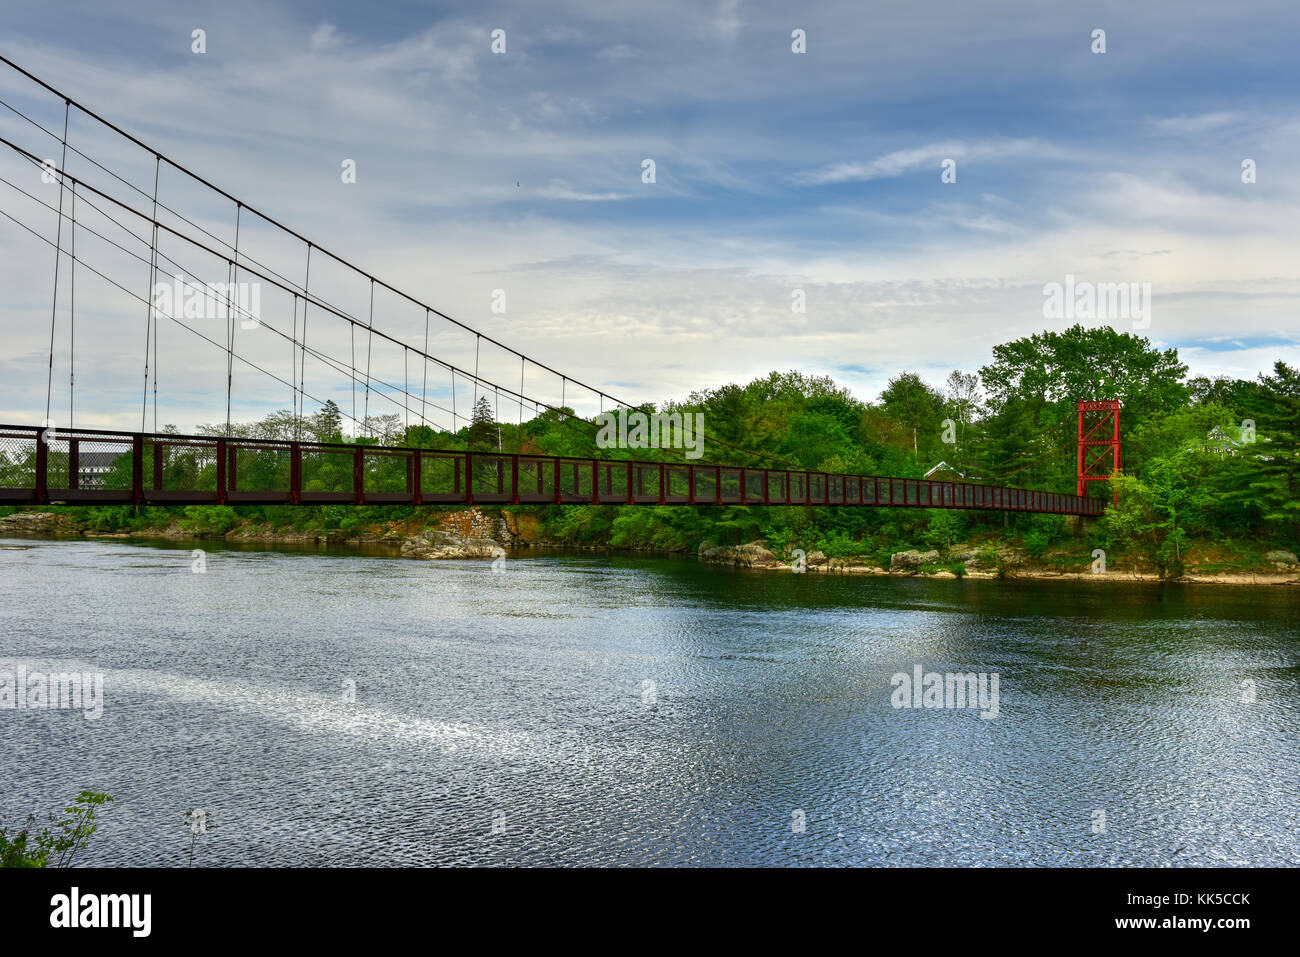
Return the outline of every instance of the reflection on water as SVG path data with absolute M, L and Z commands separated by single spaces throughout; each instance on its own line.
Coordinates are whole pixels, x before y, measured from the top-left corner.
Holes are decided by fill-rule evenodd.
M 105 713 L 93 722 L 72 711 L 0 710 L 0 815 L 10 822 L 92 787 L 116 796 L 85 856 L 85 864 L 183 864 L 189 841 L 184 811 L 199 806 L 217 827 L 198 841 L 196 864 L 877 864 L 1300 864 L 1297 590 L 1132 584 L 912 580 L 727 572 L 675 559 L 567 556 L 511 557 L 500 575 L 486 562 L 427 562 L 305 551 L 208 550 L 205 575 L 191 573 L 190 549 L 111 542 L 26 542 L 26 550 L 0 548 L 0 668 L 104 673 Z M 982 721 L 976 711 L 892 708 L 890 676 L 920 664 L 928 671 L 999 674 L 999 717 Z

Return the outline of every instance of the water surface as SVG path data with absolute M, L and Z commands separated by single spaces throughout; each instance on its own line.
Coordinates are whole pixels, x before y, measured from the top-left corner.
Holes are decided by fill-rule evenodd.
M 0 540 L 0 670 L 102 672 L 106 704 L 98 721 L 74 711 L 0 711 L 0 817 L 11 823 L 32 811 L 56 810 L 83 787 L 114 795 L 84 864 L 184 864 L 191 844 L 184 811 L 203 807 L 215 828 L 196 841 L 196 865 L 528 864 L 707 865 L 1292 865 L 1299 862 L 1300 590 L 1085 582 L 942 581 L 723 571 L 682 559 L 569 555 L 511 556 L 500 574 L 487 562 L 426 562 L 305 550 L 208 549 L 205 574 L 193 573 L 191 549 L 114 541 Z M 925 670 L 999 674 L 999 716 L 983 721 L 975 710 L 895 709 L 890 703 L 892 674 Z

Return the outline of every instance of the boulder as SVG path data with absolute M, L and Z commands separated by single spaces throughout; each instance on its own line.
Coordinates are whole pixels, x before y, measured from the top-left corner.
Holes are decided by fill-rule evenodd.
M 922 552 L 914 549 L 892 554 L 890 561 L 890 574 L 916 574 L 921 565 L 937 563 L 940 557 L 938 552 L 933 550 Z
M 1300 562 L 1294 552 L 1279 549 L 1267 552 L 1265 557 L 1269 561 L 1279 570 L 1288 571 L 1300 566 Z
M 438 529 L 427 529 L 406 539 L 401 546 L 401 555 L 406 558 L 426 560 L 449 559 L 494 559 L 504 554 L 504 548 L 497 542 L 488 538 L 467 537 Z
M 49 512 L 36 512 L 20 511 L 0 519 L 0 534 L 26 534 L 35 535 L 68 534 L 77 532 L 75 524 L 66 515 Z
M 783 564 L 779 558 L 765 546 L 765 542 L 758 541 L 738 546 L 725 546 L 702 543 L 698 551 L 699 560 L 706 563 L 730 565 L 741 567 L 763 567 Z
M 961 562 L 968 571 L 979 573 L 993 572 L 997 570 L 998 564 L 995 550 L 988 548 L 978 548 L 965 544 L 953 546 L 949 551 L 948 556 L 949 562 Z

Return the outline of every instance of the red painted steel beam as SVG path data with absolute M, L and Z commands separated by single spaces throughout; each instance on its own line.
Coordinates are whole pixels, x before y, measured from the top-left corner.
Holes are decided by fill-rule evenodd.
M 851 504 L 894 507 L 1000 508 L 1010 510 L 1093 515 L 1103 513 L 1104 505 L 1085 496 L 1035 492 L 999 486 L 871 476 L 834 476 L 841 484 L 840 495 L 833 495 L 830 473 L 763 469 L 761 482 L 762 504 Z M 304 449 L 350 454 L 353 458 L 354 503 L 366 504 L 365 467 L 366 455 L 402 456 L 406 471 L 406 501 L 423 504 L 423 450 L 412 448 L 210 437 L 81 429 L 69 441 L 69 492 L 78 491 L 79 442 L 98 434 L 131 441 L 132 475 L 131 501 L 144 502 L 143 448 L 147 441 L 154 449 L 152 487 L 161 490 L 167 447 L 201 446 L 216 451 L 216 492 L 195 492 L 193 501 L 168 497 L 179 504 L 229 503 L 230 493 L 238 490 L 237 465 L 240 449 L 287 452 L 290 458 L 288 502 L 302 504 L 304 482 L 302 456 Z M 612 472 L 619 463 L 626 471 L 620 503 L 635 504 L 646 497 L 640 491 L 643 470 L 656 469 L 659 474 L 658 504 L 668 504 L 671 467 L 665 463 L 527 456 L 536 467 L 539 493 L 545 490 L 543 468 L 549 469 L 553 483 L 552 500 L 559 504 L 566 498 L 561 480 L 564 462 L 573 466 L 574 494 L 579 494 L 581 467 L 591 467 L 591 502 L 601 504 L 601 468 L 605 469 L 606 503 L 616 498 Z M 39 427 L 0 425 L 0 431 L 38 442 L 33 489 L 8 491 L 30 492 L 33 502 L 49 494 L 48 448 L 41 441 Z M 466 504 L 474 504 L 474 452 L 451 452 L 454 493 Z M 708 504 L 722 504 L 724 465 L 685 465 L 690 505 L 699 504 L 697 476 L 701 468 L 712 471 L 716 485 Z M 508 500 L 518 503 L 521 456 L 511 452 L 511 482 Z M 738 500 L 749 505 L 759 501 L 747 489 L 751 469 L 736 467 L 741 482 Z M 491 456 L 497 467 L 497 490 L 504 496 L 504 454 Z M 784 483 L 784 492 L 771 490 L 773 473 Z M 803 494 L 796 499 L 793 490 L 796 475 L 803 484 Z M 847 491 L 850 480 L 858 482 L 856 497 Z M 1112 435 L 1118 432 L 1117 418 L 1110 419 Z M 1119 455 L 1112 443 L 1096 443 L 1111 447 L 1112 454 Z M 813 484 L 821 482 L 821 490 L 814 495 Z M 1090 477 L 1099 481 L 1110 477 L 1101 474 Z M 1117 416 L 1118 408 L 1109 408 L 1110 416 Z

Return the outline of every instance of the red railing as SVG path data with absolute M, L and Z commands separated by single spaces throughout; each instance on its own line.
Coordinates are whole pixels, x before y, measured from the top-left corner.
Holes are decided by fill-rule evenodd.
M 737 467 L 376 446 L 94 430 L 44 430 L 39 427 L 0 425 L 0 504 L 440 504 L 516 504 L 520 503 L 822 505 L 983 509 L 1086 515 L 1102 515 L 1104 500 L 972 483 Z

